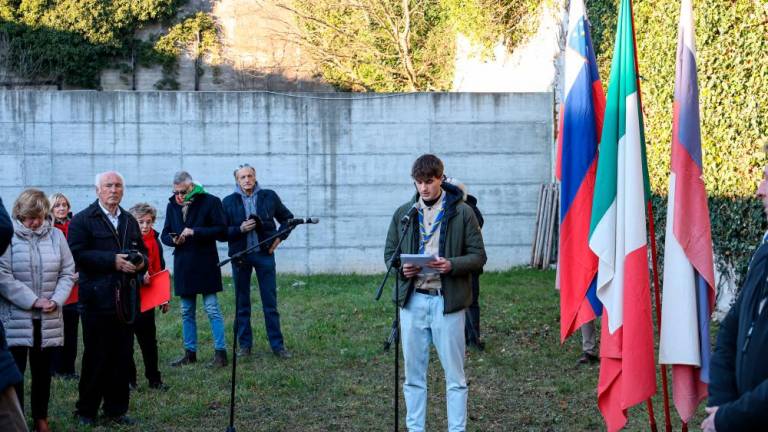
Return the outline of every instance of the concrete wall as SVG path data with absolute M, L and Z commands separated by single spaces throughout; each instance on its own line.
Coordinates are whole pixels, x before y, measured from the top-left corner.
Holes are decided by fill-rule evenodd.
M 37 186 L 49 193 L 60 190 L 71 198 L 75 211 L 94 201 L 93 174 L 113 168 L 125 174 L 127 186 L 124 208 L 138 201 L 148 201 L 159 208 L 161 226 L 174 172 L 184 168 L 211 192 L 223 198 L 233 187 L 232 169 L 245 161 L 256 167 L 260 186 L 275 189 L 297 217 L 320 217 L 320 225 L 300 226 L 278 251 L 279 270 L 295 272 L 376 272 L 382 270 L 382 246 L 393 209 L 410 198 L 414 191 L 409 176 L 411 162 L 420 154 L 433 151 L 444 160 L 448 174 L 465 182 L 487 218 L 484 233 L 489 259 L 486 269 L 502 269 L 527 262 L 533 230 L 539 184 L 551 180 L 553 153 L 552 94 L 546 93 L 467 94 L 463 93 L 423 93 L 396 95 L 323 94 L 276 94 L 256 92 L 46 92 L 0 91 L 0 193 L 8 209 L 23 187 Z

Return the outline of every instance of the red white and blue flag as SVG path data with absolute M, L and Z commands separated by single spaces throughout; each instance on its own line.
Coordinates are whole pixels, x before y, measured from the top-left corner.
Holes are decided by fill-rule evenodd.
M 663 301 L 659 352 L 660 364 L 672 364 L 673 397 L 675 406 L 683 421 L 689 421 L 699 404 L 707 395 L 710 353 L 709 319 L 714 303 L 713 251 L 706 191 L 702 176 L 703 172 L 693 18 L 691 0 L 682 0 L 680 16 L 674 98 L 674 111 L 665 248 Z
M 608 432 L 618 431 L 626 425 L 628 408 L 649 399 L 656 391 L 653 327 L 651 317 L 650 288 L 646 220 L 646 212 L 650 197 L 639 81 L 631 0 L 621 0 L 618 19 L 597 168 L 589 240 L 590 247 L 598 257 L 597 295 L 604 307 L 600 355 L 601 362 L 598 383 L 598 406 L 605 420 Z
M 583 325 L 602 313 L 602 306 L 596 296 L 597 257 L 589 247 L 589 234 L 598 150 L 605 107 L 605 97 L 599 75 L 583 0 L 572 0 L 570 5 L 565 60 L 565 94 L 560 113 L 557 166 L 557 176 L 560 181 L 560 232 L 558 276 L 560 289 L 561 319 L 561 342 Z

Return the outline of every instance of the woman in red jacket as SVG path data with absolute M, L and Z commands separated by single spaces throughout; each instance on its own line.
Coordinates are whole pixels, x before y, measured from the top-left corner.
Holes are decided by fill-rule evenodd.
M 151 389 L 167 390 L 167 386 L 162 382 L 158 364 L 158 350 L 156 332 L 155 313 L 153 308 L 138 315 L 133 325 L 134 335 L 141 349 L 145 368 L 145 375 Z M 149 284 L 151 275 L 155 274 L 165 269 L 165 263 L 162 246 L 159 240 L 159 234 L 153 228 L 156 218 L 156 209 L 147 203 L 137 203 L 128 210 L 138 222 L 149 260 L 147 270 L 144 276 L 144 283 Z M 129 375 L 129 384 L 132 390 L 137 387 L 137 376 L 135 363 L 131 355 Z M 167 313 L 170 304 L 166 303 L 158 307 L 162 313 Z
M 53 376 L 58 376 L 70 380 L 79 379 L 75 367 L 77 352 L 78 338 L 79 312 L 77 306 L 78 293 L 77 288 L 78 272 L 74 274 L 75 284 L 68 299 L 62 309 L 64 322 L 64 345 L 52 355 L 51 372 Z M 62 193 L 54 193 L 48 198 L 51 206 L 50 211 L 54 226 L 61 230 L 67 238 L 69 225 L 72 216 L 70 200 Z

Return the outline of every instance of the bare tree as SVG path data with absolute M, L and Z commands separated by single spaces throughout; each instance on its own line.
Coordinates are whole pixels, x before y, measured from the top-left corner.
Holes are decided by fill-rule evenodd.
M 8 88 L 50 85 L 58 84 L 58 81 L 53 73 L 45 72 L 45 57 L 26 44 L 24 38 L 14 38 L 6 29 L 0 29 L 0 86 Z
M 451 67 L 453 56 L 445 54 L 452 52 L 453 36 L 430 12 L 440 7 L 438 0 L 283 0 L 277 5 L 291 12 L 297 20 L 293 33 L 289 36 L 298 41 L 317 63 L 327 79 L 336 85 L 356 91 L 408 91 L 441 89 L 446 86 L 444 70 Z

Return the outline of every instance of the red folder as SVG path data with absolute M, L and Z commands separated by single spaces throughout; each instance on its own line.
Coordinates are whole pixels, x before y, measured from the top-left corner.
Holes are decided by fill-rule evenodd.
M 169 270 L 163 270 L 150 276 L 150 283 L 142 286 L 140 292 L 141 308 L 141 312 L 144 312 L 168 302 L 170 299 L 170 292 L 171 282 Z
M 79 298 L 79 284 L 75 283 L 72 288 L 69 296 L 63 305 L 67 305 L 77 303 Z

